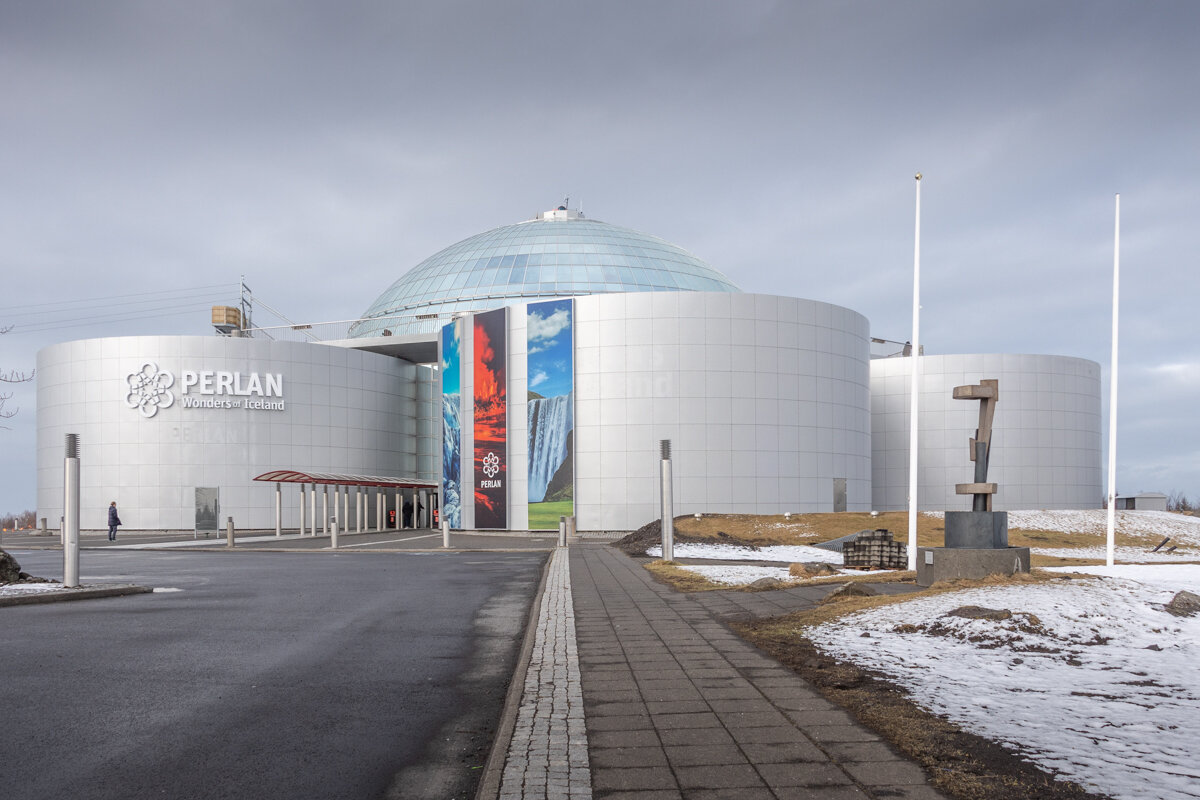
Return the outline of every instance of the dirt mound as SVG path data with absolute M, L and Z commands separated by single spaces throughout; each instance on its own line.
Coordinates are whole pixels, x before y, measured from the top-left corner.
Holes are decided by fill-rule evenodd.
M 660 519 L 655 519 L 628 535 L 611 544 L 631 556 L 644 556 L 648 548 L 662 544 Z M 717 531 L 715 536 L 697 536 L 686 534 L 679 529 L 679 522 L 692 519 L 687 516 L 675 517 L 674 543 L 678 544 L 689 543 L 718 543 L 759 549 L 755 544 L 722 531 Z
M 21 570 L 19 564 L 14 557 L 6 551 L 0 548 L 0 584 L 27 583 L 40 583 L 57 582 L 34 576 Z

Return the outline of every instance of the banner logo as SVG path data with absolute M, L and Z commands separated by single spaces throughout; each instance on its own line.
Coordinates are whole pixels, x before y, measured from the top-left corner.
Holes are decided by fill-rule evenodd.
M 493 452 L 489 452 L 482 460 L 482 467 L 483 471 L 488 478 L 493 478 L 499 470 L 499 457 Z

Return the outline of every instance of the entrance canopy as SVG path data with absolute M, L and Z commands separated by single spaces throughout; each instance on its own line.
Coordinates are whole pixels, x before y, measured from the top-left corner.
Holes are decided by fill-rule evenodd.
M 258 476 L 252 480 L 268 482 L 367 487 L 431 489 L 438 488 L 438 484 L 433 481 L 405 478 L 309 472 L 293 470 L 274 470 Z

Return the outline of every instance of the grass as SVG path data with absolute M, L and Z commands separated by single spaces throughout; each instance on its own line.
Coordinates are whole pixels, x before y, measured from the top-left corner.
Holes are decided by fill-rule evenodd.
M 657 579 L 679 591 L 687 593 L 704 591 L 721 590 L 734 588 L 711 581 L 694 572 L 682 569 L 676 563 L 657 560 L 644 565 L 647 570 Z
M 722 532 L 759 546 L 783 544 L 813 544 L 868 529 L 885 528 L 892 531 L 898 538 L 907 535 L 907 512 L 884 512 L 873 518 L 869 512 L 833 512 L 825 513 L 792 514 L 790 519 L 777 515 L 707 514 L 698 519 L 691 517 L 680 517 L 675 520 L 675 529 L 692 537 L 718 539 L 718 533 Z M 918 515 L 918 545 L 923 546 L 941 546 L 944 528 L 942 520 L 924 515 Z
M 573 500 L 533 503 L 528 504 L 529 518 L 529 530 L 558 530 L 561 516 L 570 516 L 574 514 Z

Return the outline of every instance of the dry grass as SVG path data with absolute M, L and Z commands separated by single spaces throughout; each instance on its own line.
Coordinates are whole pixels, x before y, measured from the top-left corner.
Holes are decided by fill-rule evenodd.
M 774 635 L 802 635 L 805 628 L 812 627 L 864 610 L 941 594 L 975 588 L 1008 585 L 1020 585 L 1073 579 L 1069 576 L 1035 570 L 1029 573 L 1017 573 L 1011 576 L 995 575 L 982 579 L 938 582 L 929 587 L 914 592 L 897 595 L 883 595 L 871 597 L 846 597 L 824 602 L 811 609 L 797 612 L 757 623 L 758 630 L 769 631 Z M 884 582 L 875 579 L 890 576 L 892 580 L 910 582 L 915 581 L 915 572 L 898 572 L 888 576 L 853 576 L 851 580 L 862 582 Z M 827 580 L 805 582 L 805 585 L 846 583 L 849 576 L 838 576 Z
M 907 512 L 884 512 L 873 518 L 869 512 L 792 514 L 789 520 L 780 515 L 707 514 L 699 519 L 692 517 L 677 517 L 674 524 L 676 530 L 696 538 L 717 540 L 724 533 L 759 546 L 769 545 L 812 544 L 855 533 L 866 529 L 887 528 L 899 536 L 907 531 Z M 918 544 L 922 546 L 937 546 L 942 543 L 943 525 L 940 519 L 918 515 Z
M 645 567 L 657 580 L 681 592 L 687 593 L 727 589 L 732 587 L 710 581 L 698 574 L 687 570 L 681 569 L 676 563 L 658 560 L 645 563 Z

